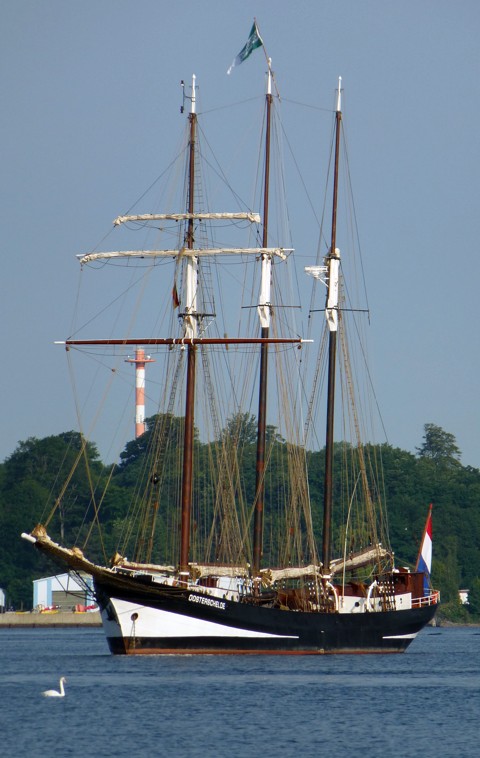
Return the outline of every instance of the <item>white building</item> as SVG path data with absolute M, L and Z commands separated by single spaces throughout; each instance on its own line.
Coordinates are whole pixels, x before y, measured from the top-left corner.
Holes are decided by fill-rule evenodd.
M 86 607 L 94 604 L 93 593 L 92 578 L 87 575 L 82 575 L 82 582 L 75 576 L 65 573 L 66 574 L 57 575 L 39 579 L 33 581 L 33 609 L 40 610 L 47 608 L 57 607 L 62 610 L 68 611 L 75 610 L 76 606 Z

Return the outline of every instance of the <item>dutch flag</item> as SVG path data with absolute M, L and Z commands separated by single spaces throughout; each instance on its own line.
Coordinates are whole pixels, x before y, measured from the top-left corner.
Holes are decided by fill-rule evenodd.
M 430 579 L 432 560 L 432 505 L 430 505 L 425 527 L 422 541 L 415 569 L 418 572 L 424 572 L 424 596 L 428 595 L 430 590 Z

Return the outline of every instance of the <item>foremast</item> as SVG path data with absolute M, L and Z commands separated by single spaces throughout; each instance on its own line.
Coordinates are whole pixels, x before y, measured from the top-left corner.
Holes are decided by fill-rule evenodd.
M 185 408 L 185 417 L 181 503 L 181 534 L 179 567 L 181 579 L 188 580 L 189 574 L 190 533 L 192 505 L 193 481 L 193 449 L 194 427 L 195 379 L 196 367 L 196 347 L 191 341 L 187 347 L 187 374 Z M 194 220 L 193 216 L 195 195 L 195 149 L 197 125 L 196 102 L 196 79 L 194 74 L 192 80 L 192 91 L 189 118 L 190 127 L 189 150 L 188 212 L 190 216 L 187 223 L 186 247 L 189 251 L 194 249 Z M 186 298 L 185 311 L 183 315 L 184 325 L 184 335 L 187 340 L 193 340 L 197 335 L 198 318 L 197 305 L 198 256 L 190 255 L 187 260 L 186 281 Z

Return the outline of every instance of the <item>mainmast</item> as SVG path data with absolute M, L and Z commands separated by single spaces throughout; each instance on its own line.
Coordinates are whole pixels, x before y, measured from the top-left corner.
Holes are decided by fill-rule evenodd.
M 256 467 L 255 509 L 254 524 L 253 561 L 253 578 L 259 578 L 263 548 L 264 493 L 266 432 L 267 392 L 268 360 L 268 342 L 261 345 L 260 364 Z M 265 173 L 264 180 L 263 217 L 263 235 L 262 246 L 266 249 L 268 240 L 269 183 L 270 165 L 270 142 L 272 101 L 271 86 L 272 82 L 271 61 L 269 58 L 268 63 L 266 105 Z M 261 255 L 261 283 L 258 310 L 261 326 L 261 337 L 265 339 L 269 338 L 271 297 L 270 293 L 272 257 L 266 253 Z
M 187 582 L 189 573 L 190 531 L 191 522 L 193 483 L 194 402 L 195 398 L 195 389 L 196 345 L 190 342 L 187 347 L 187 374 L 183 460 L 181 506 L 181 518 L 180 573 Z M 190 99 L 191 105 L 189 116 L 190 127 L 189 146 L 189 175 L 188 198 L 188 213 L 192 215 L 188 220 L 185 246 L 189 251 L 194 249 L 194 224 L 195 152 L 197 121 L 196 107 L 195 74 L 192 79 L 192 94 Z M 198 257 L 189 255 L 186 262 L 186 298 L 184 318 L 184 338 L 192 340 L 197 336 L 197 328 L 198 320 L 196 303 L 197 293 Z
M 325 259 L 327 288 L 326 307 L 326 317 L 329 330 L 328 386 L 327 397 L 326 448 L 324 491 L 323 535 L 322 560 L 325 574 L 329 575 L 330 571 L 331 551 L 331 528 L 333 497 L 333 464 L 334 442 L 334 416 L 336 361 L 338 317 L 338 302 L 340 251 L 336 247 L 336 238 L 340 139 L 342 113 L 341 112 L 341 78 L 339 78 L 336 112 L 335 135 L 334 181 L 333 192 L 331 242 L 329 252 Z

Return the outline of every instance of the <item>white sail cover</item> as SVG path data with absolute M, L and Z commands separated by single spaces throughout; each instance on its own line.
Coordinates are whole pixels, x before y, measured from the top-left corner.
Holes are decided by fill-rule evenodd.
M 341 570 L 349 571 L 373 564 L 381 559 L 392 556 L 390 552 L 384 548 L 383 548 L 380 543 L 348 557 L 347 556 L 346 560 L 340 559 L 332 561 L 330 568 L 332 574 L 338 574 Z
M 224 255 L 252 255 L 257 256 L 264 255 L 280 257 L 282 260 L 286 258 L 287 254 L 293 252 L 293 249 L 287 248 L 210 248 L 198 249 L 180 248 L 182 249 L 158 250 L 142 250 L 101 252 L 82 254 L 76 255 L 81 265 L 97 261 L 105 261 L 117 259 L 137 258 L 142 259 L 149 258 L 172 257 L 194 257 Z
M 251 212 L 244 212 L 232 213 L 228 212 L 218 213 L 212 213 L 206 212 L 204 213 L 191 213 L 169 214 L 152 214 L 130 215 L 119 216 L 112 222 L 116 226 L 129 222 L 144 222 L 162 220 L 172 220 L 176 221 L 189 220 L 245 220 L 254 223 L 260 223 L 261 218 L 259 213 Z

